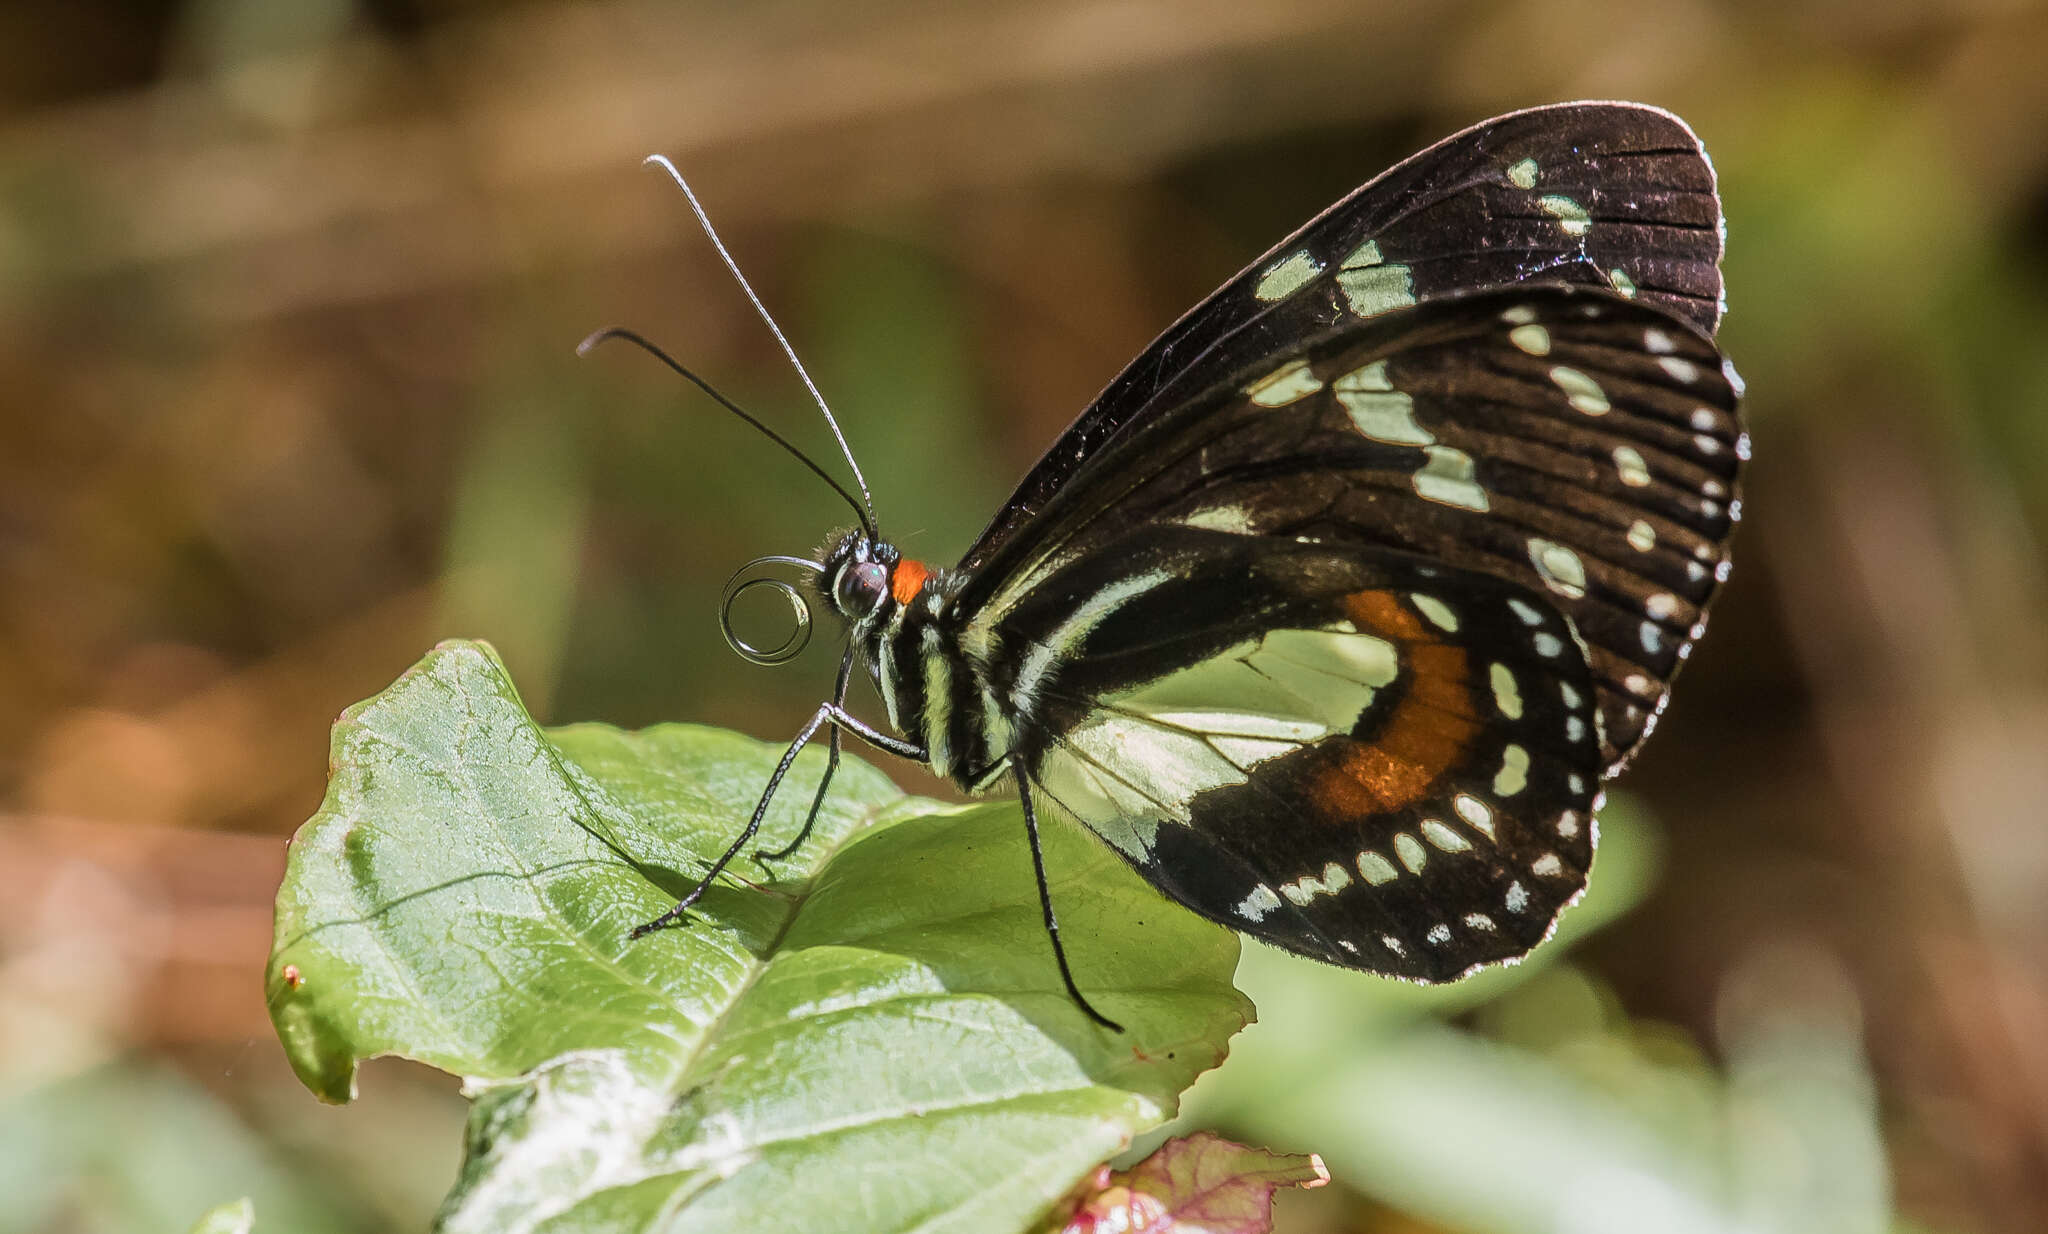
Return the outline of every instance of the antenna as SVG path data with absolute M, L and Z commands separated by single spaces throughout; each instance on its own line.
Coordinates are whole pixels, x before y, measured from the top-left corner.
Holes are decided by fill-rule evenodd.
M 866 514 L 863 521 L 871 536 L 878 535 L 871 493 L 843 432 L 821 393 L 789 342 L 756 293 L 723 243 L 695 194 L 681 173 L 666 156 L 655 154 L 644 160 L 665 170 L 681 190 L 697 220 L 722 260 L 778 343 L 793 366 L 830 427 L 848 462 L 860 491 Z
M 674 359 L 658 346 L 632 330 L 621 327 L 607 327 L 594 332 L 577 345 L 576 353 L 583 357 L 601 343 L 614 339 L 626 341 L 642 349 L 697 387 L 726 409 L 753 427 L 794 456 L 836 492 L 852 509 L 872 539 L 878 537 L 871 509 L 866 509 L 837 481 L 801 450 L 724 395 L 703 378 Z

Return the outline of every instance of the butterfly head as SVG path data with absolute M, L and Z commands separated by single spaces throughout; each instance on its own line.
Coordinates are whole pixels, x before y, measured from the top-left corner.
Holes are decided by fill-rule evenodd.
M 885 618 L 894 596 L 895 573 L 903 563 L 900 553 L 892 545 L 874 538 L 862 529 L 854 529 L 836 535 L 827 545 L 820 560 L 821 569 L 816 579 L 822 602 L 847 622 L 857 627 Z

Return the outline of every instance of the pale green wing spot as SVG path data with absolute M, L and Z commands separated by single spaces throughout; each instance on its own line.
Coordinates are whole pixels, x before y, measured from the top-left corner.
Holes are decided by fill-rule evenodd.
M 1351 884 L 1352 878 L 1345 869 L 1335 863 L 1327 863 L 1320 876 L 1304 876 L 1279 888 L 1280 894 L 1297 906 L 1305 906 L 1320 895 L 1335 894 Z
M 1495 661 L 1490 668 L 1490 682 L 1498 709 L 1508 720 L 1519 720 L 1523 712 L 1523 703 L 1516 680 L 1511 670 L 1504 664 Z
M 1475 480 L 1475 464 L 1471 456 L 1453 447 L 1437 445 L 1426 446 L 1427 463 L 1412 476 L 1411 482 L 1418 495 L 1428 500 L 1482 512 L 1489 510 L 1490 506 L 1486 492 Z
M 1558 364 L 1549 371 L 1550 378 L 1566 395 L 1570 406 L 1588 415 L 1603 415 L 1612 409 L 1604 391 L 1595 380 L 1579 370 Z
M 1571 549 L 1542 538 L 1531 538 L 1528 543 L 1532 564 L 1548 587 L 1571 598 L 1582 598 L 1586 593 L 1586 577 L 1582 560 Z
M 1435 438 L 1416 422 L 1413 415 L 1413 401 L 1410 396 L 1394 389 L 1387 374 L 1387 362 L 1383 358 L 1337 378 L 1331 388 L 1361 434 L 1376 441 L 1405 445 L 1430 445 Z
M 1433 596 L 1421 593 L 1412 593 L 1410 597 L 1417 609 L 1434 624 L 1449 633 L 1455 633 L 1459 628 L 1459 622 L 1455 613 L 1447 604 Z
M 1360 852 L 1357 863 L 1361 875 L 1369 885 L 1378 886 L 1397 880 L 1400 876 L 1399 871 L 1383 856 L 1370 850 Z
M 1540 357 L 1549 354 L 1551 347 L 1551 340 L 1547 328 L 1539 324 L 1523 324 L 1515 327 L 1509 331 L 1509 339 L 1518 348 L 1527 354 Z
M 1405 832 L 1398 832 L 1393 839 L 1394 847 L 1401 862 L 1412 874 L 1421 874 L 1426 865 L 1428 853 L 1419 840 Z
M 1496 795 L 1502 797 L 1511 797 L 1521 792 L 1526 786 L 1530 760 L 1528 753 L 1521 745 L 1510 744 L 1504 749 L 1502 766 L 1493 781 L 1493 789 Z
M 1621 481 L 1630 487 L 1644 487 L 1650 483 L 1651 476 L 1646 463 L 1641 453 L 1628 445 L 1616 446 L 1612 453 Z
M 1409 266 L 1398 264 L 1386 264 L 1376 242 L 1368 240 L 1341 261 L 1336 279 L 1352 312 L 1361 317 L 1370 317 L 1416 304 L 1413 281 Z
M 1188 526 L 1237 534 L 1246 534 L 1252 531 L 1252 523 L 1249 513 L 1240 506 L 1223 505 L 1200 509 L 1189 514 L 1179 521 Z
M 1506 175 L 1509 181 L 1518 188 L 1527 190 L 1535 187 L 1539 173 L 1539 167 L 1535 159 L 1526 157 L 1507 167 Z
M 1284 299 L 1310 283 L 1322 270 L 1322 264 L 1307 250 L 1299 250 L 1274 263 L 1263 272 L 1254 290 L 1255 295 L 1260 301 L 1272 302 Z
M 1270 408 L 1276 408 L 1296 402 L 1323 388 L 1323 382 L 1311 371 L 1308 359 L 1300 358 L 1289 362 L 1245 388 L 1244 393 L 1255 404 Z
M 1631 547 L 1641 552 L 1647 552 L 1654 548 L 1656 541 L 1655 529 L 1646 521 L 1639 519 L 1632 523 L 1627 533 L 1627 539 Z
M 1449 853 L 1469 851 L 1473 845 L 1464 836 L 1439 819 L 1423 819 L 1418 827 L 1429 842 L 1440 850 Z
M 1575 238 L 1584 236 L 1590 231 L 1591 217 L 1582 205 L 1568 196 L 1552 194 L 1538 198 L 1538 206 L 1558 220 L 1561 228 L 1566 234 Z
M 1617 267 L 1609 270 L 1607 277 L 1610 284 L 1616 292 L 1625 298 L 1634 299 L 1638 291 L 1637 285 L 1622 268 Z

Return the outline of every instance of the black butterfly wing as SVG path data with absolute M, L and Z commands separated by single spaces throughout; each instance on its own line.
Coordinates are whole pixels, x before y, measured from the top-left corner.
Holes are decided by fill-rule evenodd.
M 1659 311 L 1603 293 L 1542 287 L 1434 301 L 1397 314 L 1342 326 L 1266 361 L 1186 406 L 1156 414 L 1079 471 L 1015 542 L 970 581 L 960 600 L 972 620 L 996 626 L 1045 581 L 1090 556 L 1112 557 L 1134 529 L 1166 521 L 1275 541 L 1311 540 L 1407 554 L 1518 585 L 1567 618 L 1593 673 L 1596 731 L 1606 770 L 1615 771 L 1648 732 L 1726 574 L 1727 542 L 1739 513 L 1738 473 L 1748 450 L 1735 378 L 1707 337 Z
M 1668 112 L 1636 103 L 1579 102 L 1537 108 L 1492 119 L 1427 148 L 1356 190 L 1288 237 L 1176 322 L 1125 369 L 1038 462 L 961 563 L 980 568 L 1105 444 L 1158 409 L 1183 405 L 1231 374 L 1329 328 L 1449 294 L 1533 282 L 1595 285 L 1616 290 L 1712 333 L 1722 313 L 1722 217 L 1711 163 L 1690 127 Z
M 1480 964 L 1523 954 L 1543 938 L 1588 877 L 1602 761 L 1594 736 L 1591 676 L 1563 618 L 1540 596 L 1509 582 L 1378 549 L 1254 537 L 1164 523 L 1137 528 L 1046 580 L 1010 612 L 998 634 L 1063 654 L 1010 660 L 994 681 L 1032 716 L 1017 745 L 1034 789 L 1098 832 L 1169 896 L 1207 916 L 1292 950 L 1347 966 L 1423 980 L 1452 980 Z

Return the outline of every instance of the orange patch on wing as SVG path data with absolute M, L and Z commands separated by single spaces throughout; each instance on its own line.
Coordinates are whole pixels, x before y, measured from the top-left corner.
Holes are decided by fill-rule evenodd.
M 907 605 L 919 592 L 930 573 L 929 568 L 919 561 L 905 558 L 898 562 L 892 574 L 891 587 L 893 597 L 897 603 Z
M 1391 592 L 1374 590 L 1350 594 L 1345 601 L 1348 614 L 1361 627 L 1402 644 L 1433 641 L 1419 619 L 1402 606 Z
M 1348 819 L 1397 810 L 1423 797 L 1443 774 L 1459 763 L 1482 726 L 1471 701 L 1470 664 L 1465 648 L 1441 642 L 1388 591 L 1365 591 L 1346 598 L 1348 615 L 1363 629 L 1396 641 L 1405 666 L 1405 691 L 1371 740 L 1344 739 L 1309 788 L 1311 799 L 1334 818 Z

